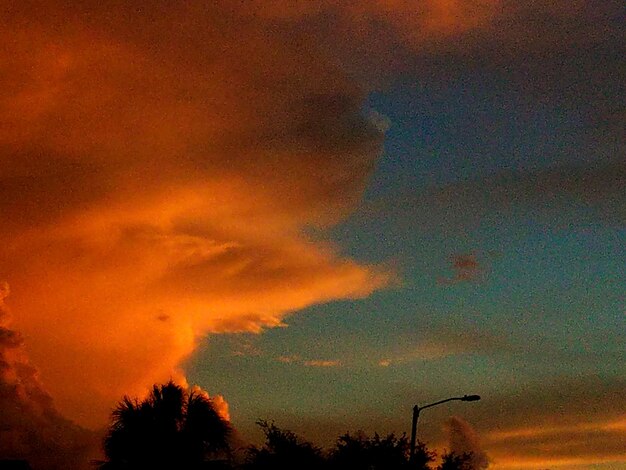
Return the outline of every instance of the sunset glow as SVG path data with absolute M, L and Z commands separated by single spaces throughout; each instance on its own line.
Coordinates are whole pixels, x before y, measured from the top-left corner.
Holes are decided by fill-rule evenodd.
M 467 0 L 178 2 L 49 0 L 11 3 L 0 9 L 0 357 L 1 412 L 8 423 L 0 432 L 0 458 L 27 458 L 45 468 L 77 468 L 98 454 L 98 440 L 114 406 L 123 395 L 144 396 L 153 384 L 172 380 L 210 396 L 244 442 L 259 440 L 254 421 L 269 418 L 325 446 L 347 429 L 408 433 L 412 405 L 466 393 L 481 394 L 482 402 L 434 408 L 421 418 L 419 438 L 436 448 L 474 451 L 476 468 L 626 470 L 626 346 L 624 224 L 626 216 L 624 2 Z M 36 450 L 44 444 L 24 441 L 29 429 L 49 428 L 62 449 L 53 463 Z

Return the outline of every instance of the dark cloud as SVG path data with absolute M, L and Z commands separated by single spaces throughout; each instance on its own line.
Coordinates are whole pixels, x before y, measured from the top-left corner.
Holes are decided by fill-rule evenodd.
M 340 32 L 350 38 L 368 35 L 376 40 L 364 66 L 344 42 L 343 63 L 359 68 L 388 71 L 387 83 L 401 82 L 399 89 L 419 90 L 435 104 L 452 89 L 461 103 L 452 105 L 468 116 L 467 121 L 451 122 L 441 133 L 454 134 L 462 143 L 446 158 L 469 165 L 478 173 L 495 161 L 510 168 L 473 181 L 464 180 L 441 187 L 423 187 L 410 190 L 383 204 L 379 216 L 397 213 L 415 229 L 464 230 L 487 222 L 496 224 L 509 216 L 568 226 L 598 222 L 622 226 L 626 217 L 623 204 L 625 167 L 622 157 L 626 151 L 626 117 L 622 104 L 626 96 L 626 61 L 622 58 L 625 37 L 623 1 L 547 1 L 519 2 L 506 0 L 483 2 L 448 2 L 438 12 L 447 19 L 448 34 L 435 34 L 427 27 L 429 11 L 437 2 L 423 2 L 422 9 L 415 9 L 407 2 L 396 2 L 393 9 L 368 8 L 369 2 L 359 8 L 360 32 L 354 32 L 346 25 Z M 420 109 L 431 102 L 419 101 L 409 118 L 427 125 L 449 111 L 440 108 Z M 428 161 L 449 149 L 430 149 L 425 138 L 417 141 L 413 159 Z M 542 128 L 541 135 L 529 142 L 518 129 Z M 464 131 L 464 126 L 472 126 L 476 122 L 486 124 L 479 136 Z M 339 24 L 349 24 L 347 13 L 334 12 Z M 535 157 L 528 161 L 523 153 L 526 144 Z M 474 94 L 478 97 L 468 105 L 462 100 Z M 493 131 L 508 127 L 506 136 Z M 379 53 L 377 49 L 394 50 L 394 54 Z M 490 90 L 488 97 L 479 93 L 486 88 Z M 553 122 L 546 123 L 546 116 L 554 116 Z M 484 115 L 489 106 L 493 106 L 489 116 Z M 329 46 L 341 41 L 329 40 Z
M 621 377 L 588 376 L 578 377 L 555 377 L 548 383 L 521 383 L 511 392 L 488 396 L 483 392 L 480 407 L 469 407 L 464 415 L 472 422 L 477 424 L 477 432 L 495 464 L 514 466 L 516 462 L 521 469 L 539 465 L 546 467 L 562 465 L 566 467 L 579 463 L 623 461 L 626 457 L 623 445 L 618 444 L 626 438 L 625 416 L 626 400 L 622 392 L 626 384 Z
M 53 400 L 39 381 L 37 371 L 29 362 L 23 347 L 23 340 L 19 333 L 9 328 L 9 314 L 3 300 L 8 296 L 8 284 L 0 282 L 0 415 L 2 419 L 0 423 L 0 459 L 20 459 L 29 461 L 34 468 L 43 470 L 86 469 L 90 468 L 90 460 L 98 456 L 99 439 L 96 434 L 82 428 L 61 416 L 53 405 Z
M 443 277 L 438 280 L 438 284 L 447 285 L 463 282 L 470 282 L 479 280 L 484 273 L 484 268 L 478 261 L 477 255 L 473 254 L 457 254 L 452 256 L 450 260 L 453 273 L 453 277 Z
M 467 230 L 475 229 L 484 224 L 499 224 L 504 220 L 533 220 L 538 223 L 559 227 L 584 226 L 590 223 L 601 222 L 610 226 L 620 227 L 626 220 L 626 211 L 621 203 L 625 196 L 626 180 L 626 165 L 619 160 L 590 167 L 562 167 L 527 173 L 512 172 L 500 173 L 484 179 L 456 183 L 427 189 L 423 191 L 407 192 L 392 201 L 379 201 L 372 206 L 374 212 L 391 214 L 407 228 L 424 232 L 463 233 Z

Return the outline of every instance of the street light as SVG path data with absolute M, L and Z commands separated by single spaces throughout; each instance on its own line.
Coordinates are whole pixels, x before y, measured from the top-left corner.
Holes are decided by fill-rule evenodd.
M 447 402 L 456 400 L 461 401 L 476 401 L 480 400 L 480 395 L 465 395 L 461 397 L 455 397 L 449 398 L 433 403 L 420 407 L 416 404 L 413 408 L 413 412 L 411 433 L 410 452 L 410 461 L 413 461 L 415 450 L 416 437 L 417 427 L 417 423 L 420 412 L 425 409 L 431 407 Z

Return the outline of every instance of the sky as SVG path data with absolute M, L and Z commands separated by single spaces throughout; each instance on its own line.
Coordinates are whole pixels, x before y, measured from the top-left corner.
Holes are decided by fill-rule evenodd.
M 0 456 L 25 456 L 50 468 L 68 464 L 47 461 L 40 449 L 54 449 L 59 459 L 80 459 L 123 394 L 141 396 L 154 383 L 170 379 L 200 387 L 216 398 L 244 439 L 260 439 L 254 421 L 265 418 L 326 446 L 347 430 L 408 433 L 412 407 L 463 394 L 480 394 L 478 403 L 452 402 L 423 412 L 418 437 L 438 449 L 476 450 L 484 469 L 626 469 L 626 384 L 625 247 L 626 192 L 625 31 L 626 7 L 617 0 L 433 0 L 148 2 L 51 0 L 15 2 L 0 7 L 0 229 L 0 409 L 7 423 L 0 431 Z

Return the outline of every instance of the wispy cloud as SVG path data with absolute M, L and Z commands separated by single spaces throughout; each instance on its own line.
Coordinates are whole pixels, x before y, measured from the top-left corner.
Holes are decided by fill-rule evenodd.
M 478 433 L 496 468 L 516 469 L 537 468 L 562 468 L 566 469 L 593 464 L 607 464 L 607 468 L 621 468 L 626 462 L 626 451 L 622 443 L 626 441 L 626 398 L 623 393 L 624 379 L 615 377 L 584 376 L 586 377 L 556 378 L 550 383 L 531 385 L 520 385 L 516 394 L 502 393 L 497 396 L 483 396 L 482 404 L 496 413 L 483 419 Z M 478 419 L 478 411 L 471 408 L 466 411 L 470 420 Z
M 342 365 L 342 363 L 340 360 L 332 359 L 304 359 L 297 355 L 292 355 L 290 356 L 280 356 L 276 358 L 277 361 L 286 364 L 294 364 L 303 366 L 308 367 L 338 367 Z
M 471 468 L 478 470 L 482 470 L 489 467 L 489 459 L 482 446 L 479 437 L 471 425 L 466 421 L 459 417 L 450 417 L 445 425 L 448 436 L 449 444 L 449 450 L 458 454 L 471 453 L 471 458 L 470 462 Z
M 472 327 L 461 329 L 454 327 L 439 327 L 429 332 L 429 337 L 422 337 L 411 339 L 406 338 L 399 340 L 401 344 L 394 347 L 390 354 L 386 354 L 378 360 L 377 364 L 382 367 L 388 367 L 395 364 L 403 364 L 418 361 L 425 361 L 436 360 L 452 356 L 477 354 L 482 355 L 490 355 L 500 353 L 509 352 L 514 349 L 505 338 L 499 335 Z
M 303 365 L 311 367 L 337 367 L 341 366 L 341 361 L 337 360 L 308 360 L 303 362 Z
M 293 356 L 280 356 L 276 358 L 277 361 L 285 364 L 289 364 L 298 362 L 302 362 L 301 361 L 300 357 L 296 355 L 291 355 Z
M 626 452 L 622 443 L 626 437 L 626 430 L 617 423 L 609 421 L 596 423 L 586 423 L 558 426 L 551 426 L 520 429 L 502 433 L 486 434 L 484 444 L 490 448 L 498 468 L 571 468 L 576 465 L 611 463 L 617 466 L 623 465 L 626 461 Z

